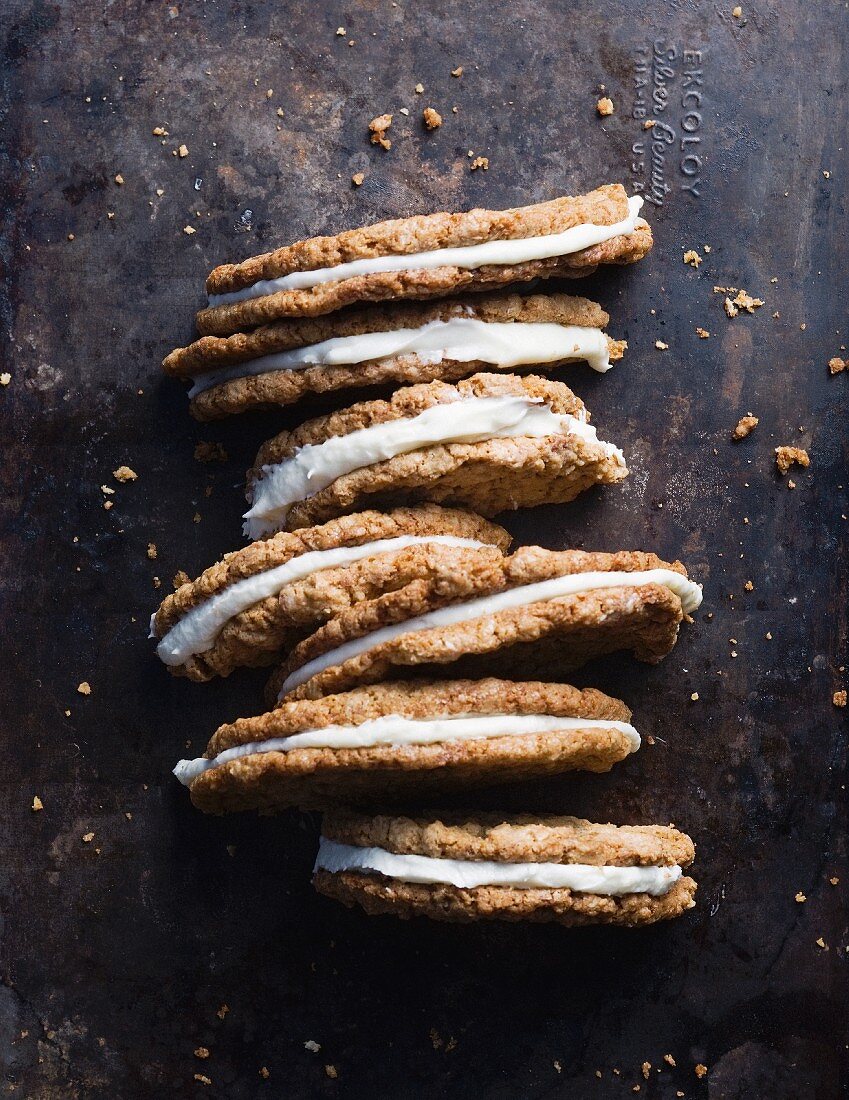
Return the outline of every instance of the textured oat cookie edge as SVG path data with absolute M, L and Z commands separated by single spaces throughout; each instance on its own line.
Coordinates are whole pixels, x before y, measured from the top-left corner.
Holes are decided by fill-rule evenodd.
M 444 572 L 446 567 L 460 569 L 472 562 L 476 564 L 500 561 L 502 554 L 497 545 L 485 544 L 478 547 L 446 546 L 430 542 L 376 553 L 345 565 L 318 570 L 279 588 L 277 593 L 255 602 L 223 623 L 211 647 L 192 657 L 181 666 L 171 667 L 172 673 L 202 680 L 218 675 L 225 676 L 240 666 L 261 667 L 271 663 L 326 621 L 361 603 L 374 599 L 388 592 Z M 439 561 L 432 561 L 430 550 L 439 551 Z
M 696 853 L 691 837 L 670 825 L 619 825 L 595 822 L 566 815 L 503 814 L 496 812 L 423 812 L 416 816 L 369 814 L 343 807 L 328 811 L 322 819 L 322 836 L 354 847 L 377 847 L 398 854 L 416 854 L 430 857 L 515 863 L 582 863 L 617 866 L 691 865 Z
M 319 395 L 345 389 L 357 390 L 382 389 L 441 381 L 451 383 L 473 374 L 486 371 L 516 374 L 544 372 L 551 375 L 576 362 L 572 359 L 501 367 L 482 360 L 461 360 L 443 359 L 436 363 L 413 353 L 401 356 L 347 366 L 316 366 L 296 371 L 281 370 L 229 380 L 203 391 L 190 400 L 189 413 L 201 423 L 247 412 L 285 407 L 296 403 L 308 395 Z M 611 364 L 618 362 L 624 354 L 627 342 L 608 339 L 608 357 Z
M 182 378 L 262 357 L 266 355 L 317 344 L 329 339 L 418 327 L 433 321 L 459 317 L 498 323 L 555 323 L 605 330 L 610 316 L 598 303 L 585 298 L 561 293 L 522 295 L 496 292 L 465 298 L 373 304 L 317 317 L 283 320 L 246 332 L 241 332 L 225 337 L 205 336 L 184 347 L 175 349 L 163 360 L 162 367 L 169 376 Z
M 292 529 L 369 505 L 388 507 L 403 500 L 428 501 L 470 509 L 493 518 L 505 512 L 547 504 L 567 503 L 592 487 L 617 483 L 629 475 L 627 466 L 602 445 L 571 435 L 555 435 L 539 438 L 495 438 L 473 444 L 442 444 L 406 454 L 356 471 L 335 480 L 332 485 L 304 501 L 293 504 L 285 519 L 285 527 Z
M 584 195 L 559 197 L 545 202 L 501 210 L 478 208 L 465 212 L 440 212 L 388 220 L 331 235 L 308 238 L 234 264 L 220 265 L 207 276 L 206 289 L 209 294 L 227 293 L 246 288 L 261 280 L 277 278 L 296 271 L 316 270 L 359 259 L 390 255 L 407 255 L 445 248 L 479 244 L 492 239 L 518 239 L 561 232 L 577 224 L 590 223 L 610 226 L 628 217 L 628 196 L 622 184 L 606 184 Z
M 410 804 L 411 796 L 419 800 L 426 791 L 441 796 L 446 790 L 508 783 L 575 770 L 606 772 L 629 755 L 633 748 L 627 734 L 609 726 L 531 734 L 510 734 L 472 740 L 452 739 L 429 745 L 385 745 L 362 748 L 315 748 L 252 754 L 205 771 L 190 784 L 192 803 L 204 812 L 221 813 L 234 810 L 273 812 L 292 806 L 325 809 L 340 803 L 362 805 Z
M 183 584 L 161 602 L 153 621 L 154 635 L 159 640 L 190 611 L 236 582 L 286 563 L 305 553 L 359 545 L 380 539 L 413 535 L 440 534 L 473 539 L 494 545 L 504 551 L 512 539 L 504 528 L 469 511 L 425 503 L 418 506 L 400 507 L 385 513 L 370 509 L 337 517 L 318 525 L 278 533 L 232 552 L 206 569 L 196 578 Z
M 453 561 L 438 547 L 429 548 L 428 555 L 436 565 L 444 558 L 446 567 L 436 575 L 436 584 L 410 586 L 361 605 L 337 616 L 302 642 L 287 663 L 286 668 L 291 671 L 355 638 L 372 633 L 385 625 L 406 620 L 458 601 L 462 602 L 556 577 L 591 572 L 637 572 L 665 567 L 686 577 L 688 571 L 680 561 L 668 562 L 649 552 L 639 551 L 595 552 L 576 550 L 556 551 L 534 546 L 526 546 L 503 558 L 495 568 L 492 562 L 480 563 L 487 568 L 475 569 L 476 555 L 469 555 L 467 569 L 452 574 Z
M 594 659 L 622 650 L 631 651 L 636 659 L 650 663 L 660 662 L 675 645 L 682 616 L 680 600 L 666 588 L 655 584 L 634 588 L 613 588 L 539 603 L 447 627 L 406 632 L 389 642 L 381 643 L 355 656 L 316 672 L 286 693 L 286 699 L 315 698 L 369 683 L 409 677 L 474 676 L 486 673 L 521 679 L 561 680 L 564 675 Z M 276 698 L 288 670 L 286 664 L 270 680 L 266 691 L 269 704 Z
M 433 407 L 475 398 L 515 396 L 542 401 L 556 413 L 590 417 L 584 404 L 566 384 L 539 375 L 481 372 L 453 383 L 437 381 L 399 388 L 388 398 L 361 401 L 344 408 L 305 421 L 294 430 L 280 432 L 260 446 L 253 465 L 247 476 L 249 499 L 251 487 L 260 475 L 263 466 L 278 463 L 293 455 L 301 447 L 320 444 L 330 438 L 348 435 L 355 431 L 397 420 L 412 418 Z
M 479 681 L 464 680 L 424 682 L 397 682 L 371 685 L 316 700 L 284 701 L 271 711 L 220 725 L 211 738 L 205 755 L 210 758 L 228 748 L 333 725 L 355 725 L 390 714 L 416 719 L 468 714 L 499 715 L 549 714 L 555 716 L 630 722 L 632 714 L 625 703 L 594 688 L 579 689 L 567 684 L 509 681 L 490 677 Z
M 371 302 L 432 299 L 466 293 L 479 293 L 535 280 L 555 277 L 578 278 L 591 274 L 601 264 L 628 264 L 640 261 L 653 246 L 652 230 L 644 223 L 631 234 L 618 236 L 571 255 L 510 265 L 492 265 L 475 269 L 448 267 L 433 269 L 412 269 L 363 275 L 317 285 L 308 289 L 279 291 L 269 295 L 202 309 L 195 316 L 199 334 L 225 336 L 286 318 L 322 316 L 349 306 Z
M 364 874 L 317 871 L 313 877 L 313 885 L 318 892 L 350 907 L 358 905 L 371 915 L 391 915 L 402 918 L 425 917 L 441 921 L 463 923 L 480 920 L 551 922 L 569 926 L 604 924 L 633 927 L 677 917 L 695 906 L 696 882 L 690 877 L 681 877 L 665 895 L 632 894 L 616 897 L 559 890 L 522 890 L 505 887 L 481 887 L 471 890 L 407 883 Z

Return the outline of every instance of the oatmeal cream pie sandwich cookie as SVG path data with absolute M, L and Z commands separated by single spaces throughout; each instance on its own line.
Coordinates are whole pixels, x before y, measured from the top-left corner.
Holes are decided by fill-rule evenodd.
M 695 857 L 693 840 L 670 825 L 620 826 L 561 816 L 502 815 L 490 813 L 372 816 L 344 809 L 326 813 L 312 881 L 318 891 L 351 907 L 359 904 L 368 914 L 389 914 L 404 918 L 423 916 L 450 922 L 493 920 L 555 922 L 570 926 L 595 923 L 636 926 L 676 917 L 695 905 L 696 882 L 684 873 Z
M 270 663 L 333 614 L 434 572 L 425 550 L 438 547 L 444 552 L 438 567 L 444 568 L 443 561 L 464 567 L 468 554 L 477 554 L 478 569 L 486 561 L 499 562 L 511 539 L 504 529 L 472 513 L 425 504 L 419 507 L 398 508 L 388 513 L 369 511 L 334 519 L 322 525 L 278 534 L 232 553 L 168 596 L 151 619 L 151 637 L 157 639 L 157 653 L 173 674 L 199 681 L 227 675 L 239 666 L 259 667 Z
M 681 620 L 701 605 L 702 587 L 688 578 L 684 565 L 641 552 L 595 553 L 524 547 L 485 568 L 477 568 L 472 552 L 466 555 L 462 572 L 452 560 L 438 568 L 442 550 L 437 547 L 428 550 L 433 575 L 341 612 L 296 647 L 268 684 L 268 699 L 317 698 L 367 684 L 397 679 L 498 676 L 512 680 L 558 680 L 567 671 L 608 653 L 627 649 L 638 659 L 656 664 L 673 648 Z
M 268 713 L 220 726 L 202 758 L 180 761 L 174 773 L 189 788 L 195 806 L 211 813 L 252 809 L 270 813 L 288 807 L 319 808 L 336 803 L 379 804 L 415 793 L 472 785 L 484 785 L 574 770 L 605 771 L 639 748 L 640 738 L 626 705 L 593 689 L 581 690 L 562 684 L 489 680 L 378 684 L 319 699 L 285 702 Z
M 531 206 L 499 211 L 478 209 L 462 213 L 439 213 L 392 220 L 330 236 L 310 238 L 243 262 L 217 267 L 207 279 L 208 307 L 197 314 L 197 328 L 202 335 L 228 335 L 284 318 L 319 316 L 358 302 L 435 298 L 467 291 L 487 290 L 539 278 L 583 276 L 592 273 L 599 264 L 635 262 L 652 248 L 652 231 L 639 214 L 644 200 L 628 197 L 622 185 L 605 185 L 583 196 L 558 198 Z
M 604 372 L 622 356 L 626 343 L 607 337 L 608 314 L 595 302 L 562 294 L 520 296 L 516 294 L 485 294 L 434 302 L 383 303 L 312 319 L 288 319 L 225 338 L 208 336 L 171 353 L 162 364 L 168 374 L 194 383 L 189 391 L 190 411 L 198 420 L 209 420 L 252 409 L 293 404 L 306 395 L 353 388 L 407 385 L 435 380 L 454 381 L 486 369 L 514 371 L 533 366 L 549 371 L 567 362 L 586 361 L 595 371 Z
M 255 539 L 281 529 L 293 530 L 366 507 L 385 507 L 411 500 L 466 506 L 487 517 L 517 507 L 569 501 L 591 485 L 617 482 L 629 473 L 620 449 L 598 439 L 582 401 L 564 384 L 536 376 L 479 374 L 452 385 L 440 381 L 399 389 L 390 399 L 365 402 L 306 422 L 294 431 L 283 432 L 263 445 L 248 476 L 245 533 Z

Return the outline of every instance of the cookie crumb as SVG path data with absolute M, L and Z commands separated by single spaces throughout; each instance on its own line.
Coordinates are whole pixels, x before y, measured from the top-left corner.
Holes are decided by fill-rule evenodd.
M 392 114 L 386 113 L 372 119 L 367 126 L 371 135 L 370 139 L 372 143 L 380 145 L 383 149 L 388 150 L 391 148 L 391 140 L 385 136 L 392 123 Z
M 114 180 L 115 184 L 120 186 L 124 184 L 125 181 L 121 173 L 115 174 Z
M 123 464 L 113 471 L 113 477 L 118 481 L 123 483 L 136 480 L 138 476 L 131 468 Z
M 701 339 L 708 339 L 711 335 L 709 331 L 701 327 L 697 327 L 695 331 L 700 338 Z
M 649 1079 L 651 1068 L 651 1063 L 647 1061 L 643 1061 L 641 1068 L 642 1074 L 645 1080 Z
M 482 156 L 478 156 L 471 161 L 470 170 L 473 171 L 480 169 L 487 171 L 489 166 L 489 162 L 488 157 Z
M 451 76 L 456 78 L 460 78 L 463 74 L 463 66 L 458 66 L 451 71 Z
M 338 1078 L 338 1072 L 336 1068 L 333 1064 L 325 1064 L 325 1072 L 327 1077 L 334 1080 Z
M 733 431 L 733 439 L 737 440 L 741 440 L 747 437 L 759 423 L 759 418 L 749 413 L 740 419 Z
M 209 1058 L 210 1054 L 209 1049 L 203 1046 L 200 1046 L 194 1050 L 194 1056 L 199 1059 L 204 1060 Z
M 415 86 L 414 90 L 416 94 L 423 94 L 425 89 L 423 84 L 419 82 Z
M 423 112 L 423 121 L 426 128 L 430 131 L 439 128 L 442 124 L 442 117 L 433 107 L 427 107 Z
M 191 578 L 188 575 L 184 570 L 179 570 L 172 579 L 172 584 L 175 590 L 184 584 L 189 583 Z
M 697 269 L 703 261 L 703 257 L 696 251 L 691 249 L 684 252 L 683 258 L 683 262 Z
M 777 469 L 782 476 L 786 475 L 790 468 L 794 463 L 806 468 L 810 466 L 810 459 L 806 451 L 801 448 L 790 446 L 780 446 L 775 448 L 775 461 Z
M 38 812 L 43 810 L 43 803 L 39 796 L 35 795 L 33 798 L 31 808 L 33 812 Z
M 612 115 L 615 109 L 613 101 L 608 97 L 602 97 L 598 99 L 596 106 L 599 116 L 604 117 Z
M 659 350 L 668 350 L 669 346 L 668 344 L 658 339 L 655 342 L 655 348 Z
M 0 385 L 7 386 L 11 383 L 11 373 L 7 372 L 2 372 L 4 373 L 0 373 Z
M 733 299 L 726 295 L 724 301 L 724 309 L 729 318 L 734 318 L 743 310 L 752 315 L 757 308 L 764 306 L 765 302 L 761 299 L 752 297 L 744 289 L 715 287 L 714 292 L 723 292 L 736 293 Z
M 794 900 L 798 903 L 804 903 L 807 899 L 805 894 L 801 890 L 795 894 Z
M 828 361 L 829 373 L 833 375 L 840 373 L 846 370 L 847 366 L 847 361 L 842 358 L 835 356 Z
M 82 681 L 77 688 L 78 693 L 82 694 L 87 696 L 91 694 L 92 690 L 90 684 L 86 681 Z
M 220 442 L 201 441 L 197 443 L 194 449 L 194 459 L 202 463 L 221 462 L 226 462 L 229 457 L 227 452 Z
M 555 1070 L 559 1075 L 562 1071 L 562 1066 L 559 1061 L 555 1059 L 552 1064 Z
M 82 842 L 88 844 L 92 842 L 94 838 L 95 834 L 94 832 L 88 832 L 82 835 Z
M 193 1079 L 198 1082 L 207 1086 L 212 1086 L 212 1080 L 207 1076 L 198 1072 L 193 1075 Z
M 693 692 L 690 697 L 691 701 L 695 702 L 699 700 L 699 693 L 697 692 Z
M 181 144 L 178 149 L 178 156 L 183 159 L 189 155 L 189 149 L 185 144 Z
M 655 119 L 646 119 L 643 123 L 643 129 L 648 130 L 654 128 L 657 124 Z
M 222 1020 L 223 1020 L 230 1010 L 228 1005 L 225 1003 L 220 1006 L 216 1012 L 217 1017 Z
M 822 949 L 826 949 L 827 945 L 823 938 L 824 937 L 820 937 L 814 942 Z
M 193 235 L 198 231 L 190 225 L 186 225 L 183 229 L 184 234 L 189 235 Z
M 838 690 L 833 693 L 832 700 L 834 706 L 840 708 L 845 708 L 847 705 L 847 690 Z
M 151 560 L 156 560 L 157 558 L 158 552 L 156 544 L 153 542 L 149 542 L 147 549 L 147 557 Z
M 707 1075 L 708 1071 L 707 1067 L 704 1064 L 698 1063 L 694 1068 L 695 1075 L 700 1079 L 704 1078 Z
M 839 877 L 834 876 L 829 878 L 829 882 L 832 886 L 836 886 L 840 882 Z
M 354 186 L 359 187 L 363 184 L 365 178 L 365 174 L 363 172 L 359 172 L 352 175 L 351 179 Z
M 743 13 L 742 11 L 742 7 L 738 5 L 732 9 L 732 16 L 735 18 L 741 18 Z
M 304 1044 L 305 1049 L 313 1053 L 318 1053 L 321 1049 L 321 1045 L 317 1042 L 313 1040 L 306 1040 Z
M 750 592 L 754 590 L 754 585 L 751 580 L 747 580 L 744 584 L 744 589 Z
M 663 1055 L 663 1060 L 670 1066 L 674 1068 L 677 1064 L 675 1059 L 672 1055 L 667 1053 Z
M 268 1080 L 270 1076 L 270 1072 L 266 1066 L 261 1066 L 258 1072 L 260 1077 L 265 1080 Z
M 346 30 L 344 26 L 339 26 L 336 31 L 336 36 L 346 36 Z

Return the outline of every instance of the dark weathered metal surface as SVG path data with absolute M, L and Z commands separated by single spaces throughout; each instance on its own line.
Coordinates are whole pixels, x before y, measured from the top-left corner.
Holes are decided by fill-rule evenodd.
M 373 3 L 4 2 L 4 292 L 3 483 L 0 1056 L 4 1091 L 21 1097 L 490 1096 L 651 1097 L 840 1097 L 847 1088 L 845 722 L 831 701 L 846 657 L 846 375 L 829 378 L 825 364 L 846 339 L 846 9 L 749 1 L 736 19 L 728 3 Z M 608 777 L 568 778 L 476 797 L 476 802 L 636 821 L 675 820 L 698 839 L 699 909 L 675 924 L 637 932 L 405 924 L 349 913 L 313 895 L 308 881 L 318 822 L 307 818 L 210 820 L 196 813 L 168 772 L 189 741 L 197 752 L 217 722 L 258 708 L 261 674 L 201 687 L 170 679 L 144 642 L 147 616 L 178 567 L 193 573 L 239 542 L 240 473 L 280 416 L 201 429 L 190 422 L 182 389 L 159 379 L 160 355 L 189 336 L 207 269 L 298 236 L 419 210 L 530 202 L 611 179 L 652 184 L 657 249 L 639 268 L 604 273 L 582 288 L 610 306 L 613 333 L 631 342 L 627 361 L 604 379 L 581 367 L 568 375 L 634 470 L 627 484 L 574 505 L 514 517 L 516 534 L 551 546 L 642 547 L 685 559 L 707 586 L 702 614 L 658 669 L 617 661 L 578 677 L 623 695 L 655 742 Z M 813 460 L 792 491 L 773 474 L 774 446 L 807 445 Z M 756 314 L 728 321 L 713 284 L 743 287 L 767 302 Z M 367 144 L 366 122 L 385 109 L 396 112 L 389 154 Z M 222 440 L 233 458 L 226 466 L 200 466 L 192 454 L 199 440 Z M 735 447 L 728 434 L 749 409 L 762 419 L 753 437 Z M 644 110 L 664 127 L 642 130 L 640 72 L 657 99 Z M 425 135 L 418 121 L 426 104 L 443 112 L 443 128 Z M 603 123 L 594 111 L 600 82 L 618 107 Z M 126 462 L 139 480 L 119 486 L 110 473 Z M 469 172 L 468 150 L 489 157 L 489 171 Z M 698 273 L 681 261 L 687 247 L 705 256 Z

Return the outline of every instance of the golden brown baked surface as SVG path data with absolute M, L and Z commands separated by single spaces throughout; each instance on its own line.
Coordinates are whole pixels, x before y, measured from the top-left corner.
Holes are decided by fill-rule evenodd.
M 344 310 L 324 317 L 286 320 L 224 338 L 207 336 L 174 351 L 162 362 L 166 372 L 180 378 L 210 373 L 265 356 L 331 339 L 373 332 L 419 327 L 434 321 L 461 317 L 499 323 L 552 323 L 604 329 L 610 318 L 596 302 L 563 294 L 520 296 L 516 294 L 481 294 L 470 298 L 425 302 L 383 303 L 365 308 Z M 453 381 L 481 370 L 500 369 L 483 361 L 458 361 L 447 358 L 434 362 L 413 353 L 348 365 L 317 365 L 294 370 L 278 370 L 224 381 L 194 396 L 189 407 L 195 418 L 206 421 L 250 409 L 293 404 L 307 394 L 318 394 L 346 388 L 414 384 L 436 380 Z M 621 359 L 627 344 L 608 338 L 610 361 Z M 552 362 L 535 368 L 551 371 L 560 365 Z
M 315 698 L 364 684 L 418 675 L 429 677 L 473 677 L 493 675 L 511 679 L 561 679 L 563 673 L 601 655 L 625 648 L 638 658 L 655 664 L 673 647 L 683 614 L 679 598 L 662 584 L 643 585 L 600 589 L 530 604 L 443 627 L 407 632 L 319 672 L 291 691 L 287 698 Z M 652 554 L 627 550 L 613 554 L 547 550 L 525 546 L 507 558 L 485 562 L 473 555 L 460 573 L 435 548 L 428 553 L 434 572 L 428 581 L 420 580 L 339 614 L 299 644 L 269 682 L 268 699 L 273 701 L 286 677 L 318 657 L 391 624 L 402 623 L 433 610 L 560 575 L 593 571 L 638 571 L 665 567 L 687 575 L 681 562 L 668 563 Z
M 681 877 L 665 895 L 632 894 L 618 897 L 573 892 L 566 889 L 541 889 L 523 890 L 492 886 L 463 889 L 445 885 L 420 885 L 349 872 L 333 873 L 318 870 L 312 878 L 317 891 L 350 907 L 358 905 L 371 915 L 392 915 L 404 919 L 419 916 L 447 922 L 466 923 L 479 920 L 492 920 L 544 922 L 573 926 L 598 923 L 630 927 L 649 924 L 679 916 L 695 905 L 696 882 L 690 877 Z
M 547 862 L 621 866 L 679 865 L 687 868 L 696 854 L 691 839 L 671 826 L 617 826 L 568 817 L 486 814 L 446 814 L 410 817 L 385 814 L 370 816 L 346 808 L 325 813 L 321 833 L 328 839 L 360 847 L 377 847 L 391 852 L 449 859 L 531 863 Z M 414 884 L 367 872 L 329 872 L 322 870 L 314 874 L 315 889 L 348 905 L 360 904 L 368 913 L 389 913 L 400 917 L 425 916 L 440 920 L 464 922 L 483 919 L 554 921 L 566 924 L 601 923 L 639 925 L 677 916 L 694 905 L 695 881 L 682 876 L 665 895 L 631 894 L 615 897 L 550 888 L 524 889 L 501 886 L 485 886 L 466 889 L 438 884 Z
M 427 500 L 447 505 L 464 506 L 489 517 L 513 508 L 568 501 L 592 485 L 616 482 L 627 476 L 627 468 L 610 455 L 604 445 L 573 435 L 496 438 L 477 443 L 451 443 L 434 445 L 351 471 L 289 509 L 284 525 L 291 530 L 321 522 L 331 517 L 368 506 L 387 507 L 404 500 Z M 390 399 L 363 402 L 306 422 L 293 431 L 281 433 L 261 446 L 247 480 L 247 496 L 252 499 L 254 484 L 264 465 L 279 463 L 304 446 L 397 419 L 413 417 L 434 406 L 472 398 L 496 396 L 522 396 L 543 401 L 554 413 L 586 416 L 582 401 L 564 384 L 533 375 L 478 374 L 452 385 L 440 381 L 399 389 Z
M 278 278 L 292 272 L 330 267 L 353 260 L 390 254 L 403 255 L 500 239 L 515 239 L 558 233 L 585 222 L 612 225 L 628 217 L 627 195 L 622 185 L 606 185 L 584 196 L 559 198 L 532 206 L 500 211 L 477 210 L 461 213 L 438 213 L 384 222 L 330 236 L 312 238 L 239 263 L 219 266 L 210 274 L 206 286 L 208 294 L 223 294 L 244 289 L 262 280 Z M 281 291 L 269 295 L 202 309 L 197 315 L 197 328 L 202 335 L 225 335 L 269 323 L 281 317 L 319 316 L 358 302 L 441 297 L 463 291 L 485 290 L 555 275 L 567 277 L 588 274 L 600 263 L 629 263 L 641 259 L 653 246 L 650 227 L 642 226 L 630 235 L 618 236 L 572 255 L 511 265 L 491 265 L 473 270 L 454 267 L 374 273 L 322 284 L 306 289 Z
M 345 566 L 322 570 L 286 586 L 278 595 L 267 597 L 229 619 L 209 649 L 170 669 L 172 673 L 200 681 L 227 675 L 237 667 L 261 667 L 272 663 L 286 649 L 333 614 L 428 573 L 428 559 L 415 548 L 388 552 Z M 160 639 L 192 610 L 242 580 L 277 567 L 308 553 L 406 536 L 422 537 L 433 534 L 472 539 L 492 545 L 496 556 L 509 545 L 510 537 L 504 529 L 469 512 L 426 505 L 416 508 L 399 508 L 387 514 L 371 511 L 344 516 L 319 526 L 278 534 L 231 553 L 165 598 L 154 618 L 154 633 Z
M 253 754 L 220 765 L 196 778 L 191 785 L 192 802 L 201 809 L 213 813 L 250 809 L 273 813 L 285 807 L 320 808 L 336 803 L 375 804 L 461 786 L 478 786 L 573 770 L 605 771 L 631 752 L 629 737 L 612 727 L 589 728 L 530 735 L 522 734 L 421 745 L 381 745 L 365 748 L 314 748 Z M 519 683 L 490 679 L 478 681 L 379 684 L 320 699 L 287 702 L 264 714 L 219 727 L 205 752 L 209 759 L 237 745 L 256 743 L 330 725 L 355 725 L 391 714 L 420 720 L 455 715 L 545 715 L 628 722 L 631 716 L 627 705 L 594 689 L 580 690 L 563 684 Z

